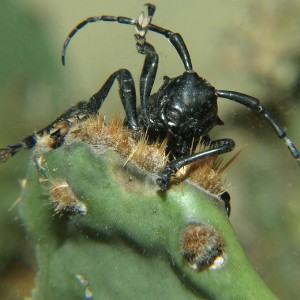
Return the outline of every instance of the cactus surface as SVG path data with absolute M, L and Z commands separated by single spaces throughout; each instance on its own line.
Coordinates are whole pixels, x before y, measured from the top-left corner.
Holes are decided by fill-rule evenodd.
M 43 144 L 35 151 L 19 207 L 20 213 L 30 239 L 35 248 L 39 267 L 36 288 L 33 292 L 33 299 L 242 299 L 275 299 L 247 260 L 239 244 L 226 214 L 223 202 L 216 196 L 191 182 L 184 180 L 178 184 L 174 184 L 164 193 L 160 192 L 156 183 L 157 174 L 142 169 L 102 141 L 81 140 L 87 136 L 86 132 L 78 138 L 78 129 L 74 128 L 64 146 L 54 150 L 48 148 Z

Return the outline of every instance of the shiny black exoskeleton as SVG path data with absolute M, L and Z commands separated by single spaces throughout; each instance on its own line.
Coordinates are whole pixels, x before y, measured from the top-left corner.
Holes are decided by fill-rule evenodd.
M 154 139 L 153 141 L 159 138 L 163 139 L 168 138 L 167 152 L 171 152 L 175 158 L 186 156 L 191 150 L 192 144 L 197 145 L 200 139 L 207 136 L 208 132 L 216 125 L 222 125 L 223 123 L 219 118 L 217 114 L 217 98 L 215 89 L 204 79 L 200 77 L 194 72 L 185 72 L 184 74 L 172 79 L 164 77 L 164 85 L 160 88 L 158 92 L 149 98 L 149 104 L 147 114 L 144 119 L 141 117 L 141 122 L 145 128 L 148 128 L 147 134 Z
M 171 176 L 184 166 L 207 157 L 228 152 L 234 148 L 234 141 L 229 138 L 211 141 L 208 135 L 213 126 L 224 124 L 218 116 L 217 97 L 225 98 L 239 103 L 264 116 L 280 138 L 284 140 L 294 158 L 300 163 L 300 155 L 296 148 L 283 129 L 265 109 L 256 98 L 240 93 L 231 91 L 217 90 L 203 78 L 193 71 L 190 55 L 180 34 L 162 28 L 151 23 L 152 18 L 155 11 L 155 6 L 151 4 L 146 4 L 147 13 L 142 12 L 137 21 L 126 17 L 104 16 L 87 18 L 73 29 L 66 40 L 63 48 L 62 61 L 64 65 L 66 49 L 71 39 L 79 29 L 90 23 L 101 21 L 132 25 L 136 27 L 137 32 L 135 36 L 138 53 L 146 56 L 140 79 L 140 96 L 141 108 L 137 111 L 135 83 L 131 74 L 127 69 L 120 69 L 112 74 L 98 92 L 87 101 L 83 101 L 70 109 L 46 128 L 24 139 L 21 143 L 0 149 L 0 162 L 6 160 L 22 148 L 31 148 L 36 144 L 39 137 L 48 134 L 53 140 L 53 148 L 58 147 L 63 143 L 64 137 L 69 127 L 74 121 L 86 119 L 93 115 L 97 114 L 103 102 L 107 96 L 115 80 L 119 82 L 119 91 L 121 100 L 126 113 L 126 120 L 123 124 L 132 130 L 135 137 L 142 131 L 147 131 L 149 143 L 168 138 L 167 151 L 170 155 L 171 161 L 158 175 L 157 182 L 163 192 L 167 189 Z M 155 32 L 164 36 L 171 42 L 182 60 L 185 70 L 183 74 L 174 78 L 164 77 L 164 83 L 157 93 L 151 94 L 158 66 L 159 57 L 153 46 L 146 41 L 146 34 L 148 30 Z M 208 145 L 208 150 L 199 153 L 195 153 L 195 147 L 199 142 Z M 229 212 L 229 196 L 227 192 L 226 197 L 227 208 Z

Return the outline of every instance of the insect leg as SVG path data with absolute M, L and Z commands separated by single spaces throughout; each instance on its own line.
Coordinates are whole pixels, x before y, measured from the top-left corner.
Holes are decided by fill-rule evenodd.
M 112 74 L 98 92 L 91 97 L 87 104 L 88 109 L 88 113 L 91 115 L 98 113 L 99 109 L 106 98 L 116 78 L 119 84 L 119 92 L 126 115 L 129 128 L 137 132 L 139 128 L 138 124 L 136 106 L 136 92 L 133 78 L 130 72 L 126 69 L 120 69 Z
M 145 36 L 148 30 L 150 30 L 163 35 L 170 41 L 175 48 L 181 59 L 185 67 L 186 71 L 192 71 L 192 65 L 189 53 L 187 48 L 181 35 L 155 25 L 151 24 L 152 18 L 154 14 L 155 10 L 155 6 L 151 4 L 146 4 L 148 10 L 146 15 L 143 11 L 140 15 L 137 22 L 136 29 L 138 33 L 135 37 L 137 41 L 137 47 L 139 43 L 142 46 L 145 42 Z M 139 49 L 137 50 L 141 53 Z
M 277 123 L 272 115 L 265 109 L 263 105 L 260 104 L 259 100 L 251 96 L 233 91 L 228 91 L 220 90 L 216 92 L 219 97 L 228 99 L 239 103 L 261 114 L 265 117 L 276 133 L 280 139 L 284 140 L 294 159 L 296 159 L 300 166 L 300 156 L 299 152 L 291 140 L 286 134 L 283 128 Z
M 212 141 L 208 144 L 210 145 L 210 149 L 199 153 L 194 153 L 188 156 L 182 157 L 174 160 L 167 164 L 163 170 L 158 174 L 159 178 L 157 179 L 157 183 L 162 191 L 165 191 L 167 188 L 171 178 L 171 176 L 175 175 L 178 170 L 183 167 L 187 165 L 205 158 L 216 155 L 220 155 L 220 154 L 232 151 L 234 149 L 235 145 L 234 141 L 230 139 L 222 139 L 218 140 Z
M 120 69 L 109 76 L 109 77 L 101 88 L 87 101 L 82 101 L 75 105 L 69 109 L 52 123 L 47 127 L 37 133 L 39 135 L 45 132 L 54 135 L 52 133 L 57 126 L 56 124 L 60 124 L 66 122 L 70 125 L 76 121 L 80 121 L 88 118 L 93 115 L 97 114 L 102 105 L 111 89 L 114 82 L 117 78 L 119 85 L 119 92 L 126 115 L 128 120 L 128 124 L 129 128 L 135 131 L 138 130 L 138 126 L 136 106 L 136 94 L 134 82 L 133 78 L 130 72 L 126 69 Z
M 0 163 L 6 162 L 10 157 L 14 155 L 18 152 L 26 147 L 27 146 L 23 143 L 17 143 L 19 144 L 12 145 L 8 145 L 8 146 L 4 148 L 0 148 Z
M 149 113 L 148 109 L 149 105 L 149 100 L 157 72 L 159 57 L 152 45 L 146 42 L 146 34 L 148 30 L 150 24 L 155 11 L 155 6 L 150 4 L 146 4 L 147 8 L 147 12 L 145 13 L 142 11 L 138 19 L 138 23 L 136 26 L 136 30 L 138 34 L 135 34 L 134 36 L 136 40 L 136 46 L 139 54 L 145 55 L 144 63 L 140 79 L 140 87 L 141 109 L 143 121 L 143 124 L 147 124 L 147 120 L 149 119 Z
M 29 149 L 35 146 L 40 138 L 44 136 L 49 136 L 48 145 L 52 148 L 58 148 L 63 142 L 65 137 L 73 123 L 86 119 L 93 115 L 97 114 L 103 102 L 107 96 L 116 78 L 119 83 L 119 93 L 126 113 L 128 126 L 131 129 L 136 133 L 139 129 L 136 108 L 136 94 L 134 82 L 131 73 L 125 69 L 120 69 L 112 74 L 98 92 L 91 97 L 89 101 L 82 101 L 72 107 L 49 125 L 43 129 L 27 137 L 21 142 L 14 145 L 10 145 L 4 148 L 0 148 L 0 163 L 5 162 L 12 156 L 23 149 Z
M 151 94 L 157 71 L 159 58 L 153 46 L 146 42 L 142 45 L 137 43 L 138 52 L 146 55 L 142 71 L 140 78 L 140 92 L 141 104 L 141 108 L 144 124 L 147 124 L 146 120 L 149 118 L 148 105 L 149 98 Z
M 102 105 L 111 89 L 114 82 L 117 78 L 119 85 L 119 92 L 122 102 L 128 121 L 129 128 L 134 130 L 138 130 L 138 125 L 136 107 L 136 92 L 133 78 L 130 72 L 126 69 L 120 69 L 109 76 L 109 77 L 100 89 L 87 101 L 82 101 L 78 103 L 69 109 L 63 114 L 48 126 L 36 134 L 41 135 L 43 131 L 49 134 L 58 126 L 55 124 L 60 124 L 63 122 L 67 122 L 70 124 L 74 123 L 76 120 L 79 121 L 86 119 L 93 115 L 97 114 Z

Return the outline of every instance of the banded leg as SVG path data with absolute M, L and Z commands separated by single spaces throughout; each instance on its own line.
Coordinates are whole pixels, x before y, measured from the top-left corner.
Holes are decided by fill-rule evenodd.
M 50 137 L 49 142 L 49 147 L 56 148 L 61 145 L 72 124 L 77 121 L 81 121 L 88 118 L 92 115 L 97 114 L 102 104 L 106 98 L 115 80 L 117 79 L 119 83 L 119 92 L 125 112 L 126 112 L 128 127 L 135 132 L 139 132 L 136 107 L 136 94 L 134 82 L 131 73 L 125 69 L 120 69 L 111 75 L 99 91 L 92 96 L 89 101 L 82 101 L 72 107 L 49 125 L 43 129 L 27 137 L 21 142 L 14 145 L 10 145 L 4 148 L 0 148 L 0 163 L 5 162 L 12 156 L 23 149 L 29 149 L 35 146 L 38 142 L 39 137 L 48 136 Z
M 259 100 L 251 96 L 233 91 L 228 91 L 220 90 L 216 92 L 219 97 L 228 99 L 234 101 L 243 105 L 258 113 L 263 115 L 272 127 L 280 139 L 284 140 L 294 159 L 296 159 L 300 167 L 300 156 L 299 152 L 291 140 L 286 134 L 283 128 L 276 122 L 274 118 L 269 112 L 265 110 L 264 106 L 260 104 Z
M 25 138 L 19 143 L 12 145 L 8 145 L 7 147 L 0 149 L 0 162 L 6 162 L 9 158 L 17 153 L 21 150 L 24 149 L 28 150 L 34 147 L 38 142 L 39 138 L 46 136 L 49 136 L 48 145 L 51 148 L 55 148 L 59 147 L 64 140 L 65 135 L 67 134 L 70 128 L 71 124 L 78 120 L 86 118 L 87 112 L 86 107 L 87 101 L 81 101 L 74 106 L 69 109 L 63 114 L 49 125 L 41 130 L 40 130 Z
M 128 127 L 134 131 L 137 131 L 139 128 L 137 119 L 136 100 L 136 92 L 133 78 L 130 72 L 126 69 L 120 69 L 109 76 L 109 77 L 101 88 L 87 101 L 82 101 L 72 107 L 68 110 L 51 124 L 41 131 L 46 131 L 49 133 L 51 132 L 47 129 L 52 129 L 54 124 L 65 121 L 72 123 L 76 120 L 80 121 L 88 118 L 93 115 L 97 114 L 102 105 L 111 89 L 114 82 L 117 78 L 119 85 L 119 93 L 128 121 Z
M 37 133 L 37 135 L 42 135 L 42 133 L 46 133 L 52 136 L 58 136 L 61 134 L 53 131 L 59 126 L 57 125 L 66 122 L 70 126 L 76 121 L 81 121 L 86 119 L 93 115 L 97 114 L 108 94 L 109 93 L 114 82 L 117 78 L 119 85 L 119 93 L 128 121 L 129 128 L 135 131 L 139 128 L 137 119 L 136 102 L 136 94 L 134 82 L 131 74 L 128 70 L 124 69 L 120 69 L 112 74 L 107 80 L 101 88 L 87 101 L 82 101 L 78 103 L 69 109 L 63 114 L 48 126 Z
M 165 191 L 167 188 L 171 178 L 171 176 L 175 175 L 178 170 L 183 167 L 187 165 L 200 160 L 211 156 L 218 155 L 228 152 L 232 151 L 234 149 L 235 145 L 234 141 L 230 139 L 219 139 L 221 140 L 210 141 L 210 149 L 199 153 L 194 153 L 188 156 L 176 159 L 167 164 L 165 168 L 160 172 L 158 176 L 157 183 L 160 187 L 161 191 Z

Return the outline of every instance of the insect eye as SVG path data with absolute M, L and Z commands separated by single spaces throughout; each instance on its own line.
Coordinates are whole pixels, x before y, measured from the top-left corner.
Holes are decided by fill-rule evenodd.
M 167 119 L 172 122 L 175 123 L 177 123 L 179 121 L 180 117 L 180 112 L 176 110 L 171 110 L 167 112 L 166 115 Z
M 195 126 L 200 122 L 196 119 L 191 119 L 189 123 L 190 123 L 190 126 Z

